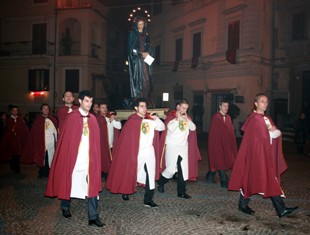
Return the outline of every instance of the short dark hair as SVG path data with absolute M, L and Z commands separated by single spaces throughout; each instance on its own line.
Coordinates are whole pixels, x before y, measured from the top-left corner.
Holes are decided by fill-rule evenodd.
M 48 106 L 49 110 L 50 108 L 50 107 L 47 103 L 43 103 L 40 107 L 40 110 L 42 110 L 43 106 Z
M 255 95 L 254 102 L 257 102 L 260 97 L 264 96 L 268 98 L 266 94 L 264 93 L 259 93 Z
M 189 106 L 189 103 L 187 99 L 183 98 L 181 99 L 176 101 L 175 107 L 177 107 L 179 105 L 184 104 L 188 104 Z
M 143 102 L 147 104 L 147 99 L 145 98 L 138 98 L 134 100 L 132 107 L 134 109 L 136 107 L 138 107 L 141 102 Z
M 90 97 L 88 98 L 93 98 L 93 95 L 91 91 L 87 90 L 84 90 L 80 92 L 78 98 L 79 99 L 84 100 L 85 96 Z
M 18 106 L 14 105 L 10 105 L 9 107 L 9 111 L 13 111 L 11 110 L 15 108 L 19 109 Z
M 69 92 L 73 95 L 71 96 L 74 96 L 73 92 L 69 90 L 68 90 L 63 93 L 63 97 L 64 99 L 64 95 Z
M 224 103 L 228 103 L 229 105 L 229 101 L 226 99 L 222 99 L 221 101 L 220 99 L 219 106 L 220 106 Z

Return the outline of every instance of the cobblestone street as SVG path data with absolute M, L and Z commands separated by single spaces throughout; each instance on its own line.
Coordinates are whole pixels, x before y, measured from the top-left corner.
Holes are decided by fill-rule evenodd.
M 159 206 L 158 208 L 148 208 L 143 205 L 143 189 L 139 188 L 137 193 L 130 196 L 130 201 L 123 201 L 120 195 L 114 195 L 105 190 L 100 194 L 99 211 L 101 219 L 107 226 L 100 228 L 88 225 L 86 200 L 73 199 L 71 207 L 72 217 L 67 219 L 62 216 L 60 208 L 60 201 L 56 199 L 45 198 L 43 194 L 48 179 L 37 179 L 37 167 L 33 165 L 22 165 L 22 171 L 19 175 L 11 172 L 7 163 L 0 163 L 0 234 L 109 234 L 113 235 L 134 234 L 249 234 L 310 234 L 310 185 L 309 181 L 310 171 L 310 156 L 297 154 L 294 144 L 290 142 L 283 142 L 284 152 L 288 165 L 288 170 L 281 178 L 283 189 L 287 198 L 285 200 L 287 206 L 299 206 L 297 213 L 285 218 L 278 218 L 270 200 L 257 196 L 252 197 L 250 205 L 256 211 L 255 215 L 247 215 L 236 210 L 239 196 L 238 192 L 229 192 L 221 188 L 219 184 L 206 184 L 204 177 L 207 170 L 206 147 L 206 140 L 200 141 L 200 147 L 203 158 L 199 165 L 200 175 L 197 182 L 187 182 L 187 193 L 193 197 L 189 200 L 178 198 L 176 194 L 176 182 L 172 180 L 166 185 L 164 194 L 159 193 L 156 189 L 154 200 Z M 306 153 L 310 152 L 309 147 Z

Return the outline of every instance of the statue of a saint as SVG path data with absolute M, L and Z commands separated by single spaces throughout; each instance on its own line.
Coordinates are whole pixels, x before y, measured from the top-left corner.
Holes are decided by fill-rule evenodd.
M 129 33 L 128 42 L 128 56 L 129 74 L 130 80 L 131 98 L 137 98 L 141 97 L 149 99 L 150 95 L 152 83 L 151 76 L 152 66 L 145 62 L 144 60 L 148 55 L 152 55 L 152 47 L 149 35 L 146 31 L 146 22 L 144 18 L 137 18 L 134 23 L 133 28 Z

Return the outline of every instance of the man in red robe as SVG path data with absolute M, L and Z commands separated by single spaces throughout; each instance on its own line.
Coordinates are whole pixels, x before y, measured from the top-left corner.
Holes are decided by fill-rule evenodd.
M 197 138 L 196 127 L 187 114 L 187 111 L 189 107 L 189 103 L 185 98 L 176 103 L 176 110 L 169 112 L 165 120 L 166 130 L 161 134 L 160 141 L 160 150 L 161 158 L 157 164 L 159 169 L 160 174 L 158 182 L 158 191 L 164 194 L 164 186 L 175 173 L 178 172 L 177 180 L 178 184 L 177 189 L 177 196 L 183 198 L 188 199 L 192 197 L 186 193 L 186 180 L 195 181 L 198 176 L 198 163 L 201 159 L 201 157 L 197 142 Z
M 156 157 L 158 157 L 158 150 L 157 152 L 159 136 L 158 132 L 164 130 L 165 127 L 163 122 L 158 118 L 156 114 L 147 115 L 146 99 L 142 98 L 138 98 L 134 104 L 135 113 L 130 116 L 126 122 L 123 128 L 113 154 L 113 159 L 111 167 L 105 187 L 112 193 L 124 194 L 122 196 L 123 200 L 129 200 L 128 195 L 135 193 L 137 184 L 145 186 L 144 204 L 149 207 L 156 207 L 158 206 L 153 200 L 155 185 Z
M 23 118 L 19 114 L 19 110 L 17 106 L 12 106 L 10 109 L 10 116 L 7 118 L 5 127 L 0 146 L 0 160 L 5 161 L 10 161 L 10 165 L 11 169 L 17 173 L 21 172 L 20 171 L 20 160 L 21 152 L 24 147 L 29 129 L 26 123 Z
M 56 114 L 58 121 L 59 132 L 60 130 L 61 132 L 62 125 L 64 122 L 69 113 L 71 113 L 73 110 L 78 109 L 78 106 L 74 105 L 74 97 L 72 92 L 70 91 L 65 91 L 63 95 L 63 99 L 64 105 L 57 110 Z
M 93 96 L 90 91 L 86 90 L 80 92 L 79 97 L 80 108 L 71 112 L 68 116 L 63 124 L 62 130 L 60 134 L 51 168 L 45 193 L 45 196 L 52 197 L 57 197 L 61 200 L 62 213 L 65 218 L 71 217 L 70 206 L 70 198 L 76 198 L 85 199 L 87 196 L 88 204 L 88 213 L 89 225 L 95 224 L 96 226 L 101 227 L 105 225 L 101 222 L 97 211 L 98 203 L 97 197 L 102 190 L 101 173 L 100 140 L 100 133 L 97 121 L 95 116 L 89 113 L 93 100 Z
M 21 163 L 30 164 L 35 163 L 39 168 L 39 174 L 37 178 L 48 177 L 49 172 L 55 151 L 55 147 L 57 139 L 57 119 L 50 114 L 50 108 L 48 104 L 42 104 L 40 108 L 41 112 L 41 115 L 37 117 L 33 124 L 29 133 L 27 139 L 25 146 L 23 150 L 21 159 Z
M 280 176 L 287 168 L 287 166 L 282 153 L 282 146 L 281 133 L 275 126 L 270 117 L 264 116 L 268 105 L 268 99 L 266 95 L 262 94 L 256 94 L 254 105 L 255 109 L 248 118 L 242 128 L 244 134 L 240 148 L 231 175 L 228 190 L 240 191 L 239 208 L 240 211 L 247 214 L 254 214 L 255 212 L 248 206 L 251 195 L 259 194 L 266 198 L 270 198 L 273 204 L 277 214 L 280 218 L 288 215 L 294 212 L 298 207 L 291 208 L 286 207 L 282 197 L 285 197 L 282 189 L 280 185 Z
M 214 114 L 212 118 L 209 130 L 208 143 L 209 172 L 207 173 L 206 178 L 208 183 L 214 183 L 214 176 L 218 170 L 220 178 L 221 183 L 221 187 L 227 188 L 228 184 L 228 179 L 225 171 L 232 169 L 235 159 L 237 155 L 237 149 L 236 142 L 233 125 L 230 117 L 227 113 L 229 108 L 229 102 L 226 100 L 222 100 L 219 104 L 219 111 Z

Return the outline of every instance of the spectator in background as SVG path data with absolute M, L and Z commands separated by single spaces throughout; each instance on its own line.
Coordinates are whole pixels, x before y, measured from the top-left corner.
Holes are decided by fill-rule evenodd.
M 9 160 L 11 169 L 17 173 L 21 172 L 20 171 L 20 160 L 21 152 L 25 144 L 25 143 L 29 129 L 22 116 L 20 116 L 18 106 L 10 106 L 10 115 L 7 119 L 6 124 L 0 145 L 0 160 L 6 161 Z
M 28 135 L 27 141 L 25 146 L 23 150 L 21 161 L 23 163 L 30 164 L 35 163 L 39 167 L 39 171 L 38 178 L 48 177 L 54 154 L 57 138 L 57 119 L 50 114 L 50 108 L 48 104 L 42 104 L 40 108 L 41 114 L 36 118 Z
M 7 114 L 5 112 L 1 112 L 0 115 L 0 142 L 2 137 L 5 127 L 6 127 Z

